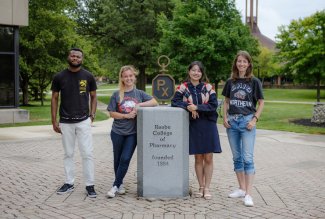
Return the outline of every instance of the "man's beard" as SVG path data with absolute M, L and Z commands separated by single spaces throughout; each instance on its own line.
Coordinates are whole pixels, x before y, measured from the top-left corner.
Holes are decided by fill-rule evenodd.
M 81 63 L 75 64 L 70 61 L 68 61 L 68 63 L 70 67 L 77 68 L 81 66 L 83 64 Z

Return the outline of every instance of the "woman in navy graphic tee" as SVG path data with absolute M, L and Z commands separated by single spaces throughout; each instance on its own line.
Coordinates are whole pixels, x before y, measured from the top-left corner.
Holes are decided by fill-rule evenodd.
M 231 78 L 227 80 L 222 93 L 225 97 L 223 114 L 224 112 L 223 122 L 227 132 L 228 139 L 231 149 L 233 157 L 234 169 L 238 181 L 239 187 L 228 195 L 231 198 L 244 198 L 244 202 L 245 206 L 253 206 L 253 200 L 251 196 L 253 180 L 255 174 L 254 159 L 254 149 L 256 130 L 256 124 L 262 112 L 264 105 L 264 100 L 261 82 L 252 74 L 253 70 L 252 59 L 248 52 L 244 51 L 239 51 L 237 54 L 233 63 Z M 258 107 L 256 108 L 257 103 L 258 103 Z

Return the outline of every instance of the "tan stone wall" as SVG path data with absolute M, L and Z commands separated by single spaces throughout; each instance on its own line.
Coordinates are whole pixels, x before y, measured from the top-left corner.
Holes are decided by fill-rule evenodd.
M 21 26 L 28 26 L 28 0 L 0 0 L 0 25 Z

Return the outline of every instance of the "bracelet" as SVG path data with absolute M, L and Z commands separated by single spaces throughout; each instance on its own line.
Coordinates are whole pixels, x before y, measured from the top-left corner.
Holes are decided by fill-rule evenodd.
M 254 115 L 253 118 L 256 118 L 256 122 L 258 122 L 258 120 L 257 116 Z

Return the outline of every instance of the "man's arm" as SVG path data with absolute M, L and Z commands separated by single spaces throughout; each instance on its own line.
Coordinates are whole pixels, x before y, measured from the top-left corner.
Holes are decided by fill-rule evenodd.
M 56 118 L 57 114 L 58 106 L 59 92 L 52 91 L 51 108 L 51 114 L 53 130 L 58 133 L 61 133 L 61 130 L 58 123 Z
M 94 122 L 97 106 L 97 98 L 96 89 L 95 91 L 91 91 L 90 94 L 90 99 L 91 97 L 90 104 L 90 117 L 93 123 L 93 120 Z

